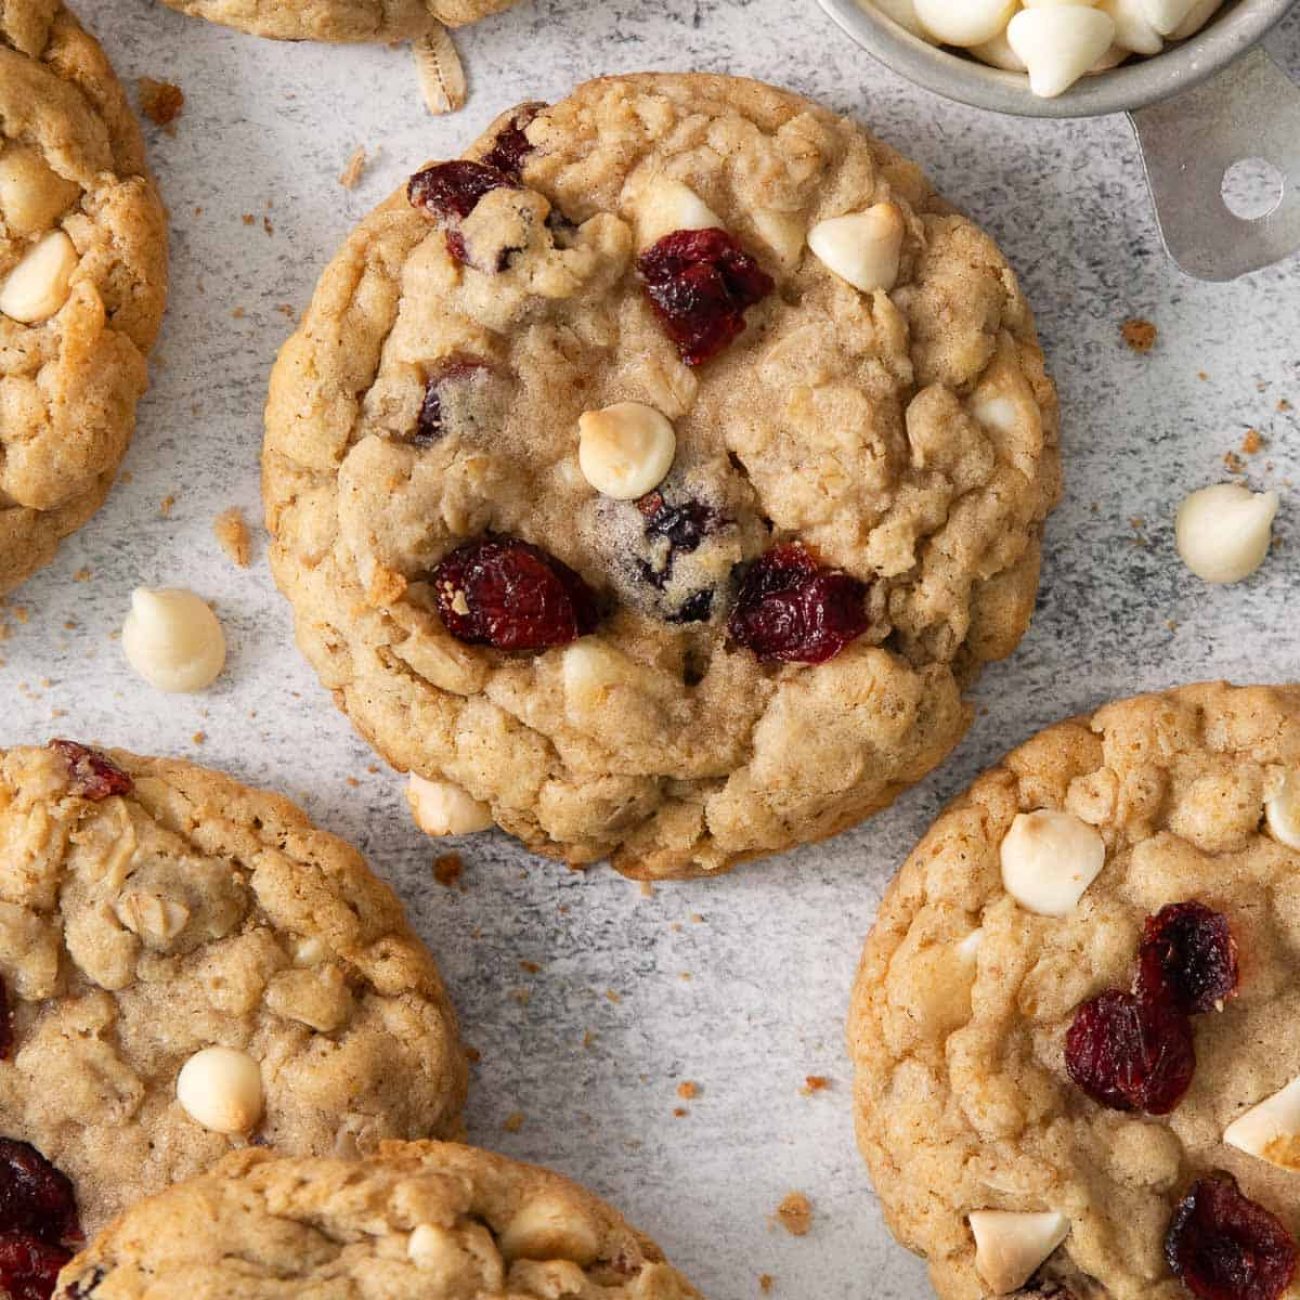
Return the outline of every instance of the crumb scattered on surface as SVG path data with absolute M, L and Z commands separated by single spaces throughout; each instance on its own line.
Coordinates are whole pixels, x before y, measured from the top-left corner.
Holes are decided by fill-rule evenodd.
M 684 1118 L 689 1115 L 689 1111 L 683 1107 L 676 1107 L 673 1111 L 673 1116 L 676 1118 Z
M 359 788 L 361 783 L 358 778 L 351 776 L 345 777 L 345 783 L 351 788 Z
M 257 219 L 256 215 L 252 213 L 244 213 L 241 218 L 242 222 L 245 226 L 252 226 L 256 223 Z
M 678 1084 L 677 1091 L 678 1096 L 684 1100 L 692 1100 L 699 1096 L 700 1090 L 698 1084 L 692 1081 L 684 1081 Z
M 760 1291 L 766 1294 L 771 1292 L 773 1288 L 775 1279 L 771 1274 L 764 1273 L 759 1275 L 759 1285 Z
M 191 738 L 192 742 L 196 745 L 201 745 L 205 743 L 207 738 L 206 734 L 203 730 L 199 730 L 194 732 Z
M 449 888 L 457 884 L 463 874 L 464 866 L 461 856 L 453 852 L 437 856 L 433 864 L 433 872 L 435 880 L 441 885 Z
M 1244 473 L 1245 468 L 1245 464 L 1241 456 L 1237 452 L 1229 450 L 1223 457 L 1223 462 L 1229 473 L 1238 474 Z
M 365 170 L 367 159 L 366 148 L 362 145 L 358 145 L 349 158 L 343 170 L 339 176 L 339 183 L 346 189 L 353 189 L 359 182 Z
M 586 1030 L 583 1035 L 582 1046 L 585 1050 L 590 1050 L 597 1040 L 597 1036 L 592 1030 Z
M 73 576 L 73 581 L 81 583 L 88 582 L 92 576 L 90 568 L 83 567 L 75 572 Z
M 1145 354 L 1151 351 L 1157 341 L 1157 328 L 1151 321 L 1138 317 L 1131 317 L 1124 321 L 1120 328 L 1123 341 L 1134 353 Z
M 1197 372 L 1197 378 L 1203 382 L 1208 380 L 1209 376 L 1208 372 L 1202 370 Z
M 513 1112 L 506 1119 L 503 1124 L 504 1131 L 511 1133 L 518 1132 L 523 1126 L 525 1121 L 525 1117 L 522 1112 Z
M 470 1062 L 476 1064 L 481 1061 L 481 1052 L 476 1048 L 472 1046 L 466 1045 L 464 1049 L 466 1057 Z
M 812 1204 L 803 1192 L 791 1191 L 782 1201 L 776 1211 L 777 1220 L 792 1235 L 798 1237 L 805 1236 L 810 1231 L 812 1220 Z
M 525 973 L 536 974 L 540 972 L 541 968 L 540 964 L 533 961 L 520 959 L 519 966 Z
M 833 1083 L 828 1077 L 817 1075 L 808 1075 L 804 1085 L 801 1089 L 801 1093 L 806 1096 L 811 1096 L 830 1089 Z
M 1278 400 L 1276 406 L 1276 410 L 1280 413 L 1285 413 L 1292 410 L 1292 403 L 1287 399 L 1283 398 Z
M 173 494 L 169 494 L 160 501 L 160 514 L 165 518 L 169 518 L 176 501 L 176 498 Z
M 138 84 L 141 111 L 156 125 L 166 128 L 171 127 L 182 112 L 185 100 L 183 92 L 178 85 L 148 77 L 139 77 Z
M 1241 444 L 1241 451 L 1247 455 L 1255 455 L 1266 445 L 1266 441 L 1256 429 L 1248 429 Z
M 614 989 L 607 989 L 605 992 L 605 996 L 608 1001 L 614 1004 L 620 1004 L 623 998 Z

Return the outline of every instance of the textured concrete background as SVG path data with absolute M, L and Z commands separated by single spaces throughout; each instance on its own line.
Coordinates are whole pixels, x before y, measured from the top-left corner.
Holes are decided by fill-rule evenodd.
M 477 1142 L 566 1171 L 606 1195 L 660 1242 L 712 1300 L 758 1296 L 760 1273 L 775 1276 L 774 1294 L 807 1300 L 927 1296 L 923 1268 L 889 1241 L 853 1145 L 841 1025 L 855 960 L 885 882 L 945 800 L 1004 750 L 1055 718 L 1142 688 L 1219 675 L 1246 681 L 1300 676 L 1297 634 L 1300 438 L 1300 376 L 1300 259 L 1224 287 L 1191 283 L 1164 258 L 1128 124 L 1120 118 L 1057 125 L 999 118 L 943 103 L 877 67 L 804 0 L 535 0 L 463 34 L 461 45 L 474 86 L 469 107 L 449 120 L 424 115 L 409 58 L 398 50 L 275 45 L 183 18 L 150 0 L 81 0 L 81 13 L 106 44 L 124 81 L 144 74 L 180 83 L 188 101 L 173 136 L 149 127 L 151 155 L 173 217 L 173 297 L 133 449 L 107 509 L 3 610 L 12 635 L 0 649 L 0 739 L 7 744 L 65 734 L 196 759 L 298 797 L 322 824 L 364 846 L 378 870 L 398 885 L 445 969 L 471 1043 L 481 1051 L 468 1117 Z M 396 778 L 379 769 L 292 648 L 287 608 L 270 586 L 260 537 L 252 569 L 236 572 L 213 542 L 211 519 L 232 504 L 259 520 L 257 463 L 265 382 L 273 357 L 326 260 L 356 220 L 426 158 L 457 153 L 499 110 L 521 99 L 558 98 L 577 78 L 649 67 L 745 73 L 792 86 L 859 118 L 925 165 L 946 195 L 985 223 L 1003 243 L 1034 304 L 1065 409 L 1067 497 L 1050 524 L 1039 616 L 1018 655 L 984 676 L 981 716 L 954 761 L 866 828 L 722 880 L 660 889 L 650 898 L 604 868 L 580 876 L 532 859 L 496 833 L 465 842 L 463 891 L 434 884 L 431 846 L 409 826 Z M 1217 479 L 1249 426 L 1269 439 L 1246 476 L 1284 491 L 1278 550 L 1255 580 L 1227 591 L 1203 587 L 1175 559 L 1171 515 L 1183 492 Z M 126 671 L 115 638 L 134 585 L 187 584 L 217 602 L 233 648 L 227 674 L 206 696 L 176 699 L 156 695 Z M 816 1210 L 812 1234 L 797 1241 L 768 1220 L 789 1189 L 805 1190 Z M 1129 314 L 1150 317 L 1161 329 L 1156 351 L 1138 358 L 1121 343 L 1117 326 Z M 1300 77 L 1300 10 L 1269 46 Z M 358 143 L 374 155 L 361 185 L 349 194 L 335 179 Z M 800 1095 L 807 1074 L 831 1077 L 829 1093 Z M 700 1085 L 694 1102 L 676 1096 L 683 1080 Z

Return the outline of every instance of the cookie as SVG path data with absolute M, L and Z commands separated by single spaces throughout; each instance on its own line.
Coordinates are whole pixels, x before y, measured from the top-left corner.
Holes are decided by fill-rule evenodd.
M 1300 1213 L 1295 1181 L 1300 1162 L 1300 830 L 1300 688 L 1206 684 L 1125 700 L 1047 730 L 1017 749 L 955 801 L 914 851 L 889 889 L 861 961 L 850 1016 L 858 1137 L 891 1229 L 903 1244 L 927 1258 L 935 1290 L 946 1300 L 1006 1294 L 1081 1300 L 1272 1300 L 1293 1295 Z
M 393 1143 L 366 1160 L 286 1159 L 254 1150 L 231 1155 L 206 1176 L 181 1184 L 132 1208 L 65 1269 L 56 1295 L 67 1300 L 144 1300 L 184 1294 L 196 1300 L 269 1300 L 273 1297 L 342 1300 L 434 1300 L 583 1297 L 604 1300 L 699 1300 L 699 1293 L 666 1263 L 658 1248 L 588 1192 L 555 1174 L 465 1146 L 435 1142 Z
M 984 662 L 1008 654 L 1027 626 L 1035 596 L 1043 519 L 1058 495 L 1057 409 L 1024 297 L 992 241 L 935 196 L 917 169 L 850 122 L 780 89 L 722 76 L 644 75 L 590 81 L 555 106 L 528 105 L 500 119 L 462 160 L 428 166 L 363 222 L 331 264 L 272 374 L 263 487 L 276 580 L 294 606 L 298 642 L 360 731 L 397 767 L 454 787 L 532 849 L 580 865 L 609 855 L 618 870 L 648 878 L 702 874 L 837 832 L 884 806 L 948 754 L 969 722 L 963 692 Z
M 260 36 L 290 40 L 312 40 L 334 42 L 394 42 L 427 37 L 441 25 L 460 26 L 502 10 L 515 0 L 164 0 L 171 8 Z
M 411 930 L 396 897 L 349 845 L 315 828 L 293 804 L 197 766 L 54 741 L 47 748 L 0 751 L 0 974 L 7 1003 L 0 1087 L 0 1183 L 18 1163 L 36 1158 L 70 1181 L 83 1227 L 93 1230 L 138 1198 L 205 1169 L 233 1148 L 274 1143 L 289 1154 L 326 1155 L 374 1151 L 383 1138 L 458 1136 L 467 1072 L 455 1020 L 433 960 Z
M 132 434 L 137 401 L 147 385 L 146 358 L 159 328 L 166 295 L 167 238 L 163 207 L 147 170 L 140 132 L 119 84 L 100 47 L 63 5 L 51 0 L 9 0 L 0 7 L 0 405 L 0 596 L 51 560 L 61 539 L 84 523 L 103 502 Z

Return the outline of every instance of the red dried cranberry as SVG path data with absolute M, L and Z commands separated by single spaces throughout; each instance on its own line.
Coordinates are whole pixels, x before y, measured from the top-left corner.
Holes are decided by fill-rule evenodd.
M 489 537 L 465 544 L 444 557 L 434 569 L 432 577 L 439 614 L 451 635 L 469 644 L 485 644 L 501 650 L 537 650 L 563 645 L 594 629 L 598 616 L 596 596 L 578 574 L 542 549 L 517 539 Z
M 14 1036 L 12 1018 L 12 1012 L 9 1002 L 7 988 L 4 980 L 0 977 L 0 1060 L 8 1060 L 11 1056 Z
M 487 363 L 470 357 L 454 356 L 438 364 L 427 377 L 424 397 L 417 418 L 416 429 L 410 440 L 416 446 L 430 446 L 440 440 L 444 433 L 443 393 L 447 387 L 473 378 L 476 374 L 489 368 Z
M 132 778 L 103 754 L 78 743 L 64 739 L 54 739 L 49 742 L 47 747 L 62 756 L 67 761 L 72 791 L 77 796 L 96 802 L 115 796 L 126 796 L 133 788 Z
M 547 105 L 541 102 L 524 104 L 512 117 L 508 125 L 499 132 L 491 148 L 483 158 L 484 163 L 517 180 L 521 174 L 523 159 L 534 149 L 525 132 L 526 128 Z
M 666 235 L 640 255 L 637 265 L 654 309 L 687 366 L 699 365 L 716 355 L 745 329 L 744 312 L 772 292 L 776 284 L 724 229 L 680 230 Z
M 468 160 L 454 160 L 428 167 L 414 174 L 408 182 L 408 199 L 411 204 L 444 223 L 454 218 L 462 219 L 470 215 L 484 195 L 497 188 L 518 188 L 517 183 L 497 167 Z
M 28 1235 L 19 1234 L 0 1236 L 0 1291 L 10 1300 L 51 1300 L 60 1270 L 72 1259 L 74 1252 L 61 1245 L 50 1243 Z M 90 1293 L 73 1291 L 73 1295 Z
M 1244 1195 L 1231 1175 L 1219 1172 L 1197 1180 L 1175 1211 L 1165 1242 L 1165 1258 L 1170 1269 L 1199 1300 L 1278 1300 L 1289 1287 L 1296 1273 L 1296 1247 L 1284 1224 L 1273 1214 Z
M 788 544 L 775 547 L 753 563 L 743 579 L 727 626 L 732 637 L 764 660 L 816 664 L 829 660 L 866 630 L 868 623 L 864 604 L 866 585 L 846 573 L 822 567 L 802 546 Z
M 1138 992 L 1166 996 L 1186 1014 L 1208 1013 L 1218 1008 L 1237 993 L 1238 977 L 1237 947 L 1226 917 L 1196 901 L 1168 905 L 1146 920 L 1139 953 Z
M 1113 989 L 1079 1006 L 1066 1037 L 1065 1054 L 1068 1075 L 1081 1089 L 1100 1104 L 1121 1111 L 1141 1111 L 1155 1116 L 1172 1112 L 1190 1086 L 1196 1065 L 1191 1020 L 1168 999 L 1143 997 Z
M 80 1228 L 73 1189 L 70 1181 L 29 1143 L 0 1137 L 0 1236 L 19 1234 L 33 1236 L 45 1241 L 59 1243 L 80 1238 Z
M 720 530 L 730 522 L 722 512 L 692 500 L 676 506 L 668 506 L 662 495 L 657 490 L 638 500 L 637 507 L 646 518 L 645 535 L 651 539 L 662 537 L 667 539 L 672 552 L 690 553 L 698 549 L 705 537 Z

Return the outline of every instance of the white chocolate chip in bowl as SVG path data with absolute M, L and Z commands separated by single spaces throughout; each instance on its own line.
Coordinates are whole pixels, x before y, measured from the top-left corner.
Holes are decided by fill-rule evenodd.
M 1110 16 L 1115 25 L 1115 43 L 1125 49 L 1138 54 L 1149 56 L 1157 54 L 1163 49 L 1164 41 L 1161 33 L 1154 28 L 1149 21 L 1143 0 L 1100 0 L 1098 7 Z
M 64 231 L 58 230 L 43 237 L 8 274 L 0 288 L 0 312 L 21 324 L 36 325 L 57 314 L 67 301 L 71 290 L 71 279 L 79 261 L 75 246 Z
M 1007 40 L 1014 52 L 1026 64 L 1032 93 L 1050 99 L 1061 94 L 1094 67 L 1114 44 L 1115 24 L 1109 15 L 1088 5 L 1064 3 L 1022 10 L 1013 16 L 1006 29 Z
M 972 1212 L 969 1221 L 976 1247 L 975 1266 L 977 1273 L 996 1295 L 1006 1295 L 1019 1290 L 1068 1237 L 1072 1225 L 1064 1215 L 1052 1211 L 1031 1213 L 985 1210 Z
M 220 675 L 226 660 L 226 643 L 220 622 L 208 604 L 190 590 L 175 588 L 150 589 L 140 588 L 133 593 L 131 609 L 122 628 L 122 646 L 129 664 L 152 686 L 167 693 L 190 693 L 204 690 Z
M 1300 770 L 1294 770 L 1284 774 L 1280 782 L 1267 799 L 1265 805 L 1265 819 L 1268 829 L 1275 840 L 1290 848 L 1300 850 Z
M 1179 506 L 1175 523 L 1176 548 L 1187 567 L 1206 582 L 1217 584 L 1237 582 L 1253 574 L 1263 562 L 1271 544 L 1271 528 L 1279 506 L 1279 498 L 1276 492 L 1254 493 L 1243 484 L 1228 483 L 1215 485 L 1190 493 Z
M 657 487 L 670 470 L 676 455 L 676 435 L 671 421 L 655 408 L 636 402 L 621 402 L 602 409 L 584 412 L 579 419 L 578 462 L 584 477 L 601 494 L 616 500 L 636 500 Z
M 988 41 L 968 48 L 969 53 L 986 64 L 1008 71 L 1024 73 L 1026 69 L 1024 63 L 1011 47 L 1003 30 Z
M 686 183 L 659 175 L 652 178 L 634 202 L 638 247 L 647 248 L 674 231 L 725 228 L 721 219 Z
M 1025 909 L 1039 915 L 1058 917 L 1069 915 L 1104 867 L 1106 847 L 1100 833 L 1072 813 L 1050 810 L 1040 810 L 1016 815 L 1000 846 L 1001 873 L 1005 890 Z
M 1187 17 L 1195 6 L 1197 0 L 1141 0 L 1141 6 L 1148 21 L 1155 30 L 1165 35 L 1171 35 Z
M 476 800 L 461 787 L 450 782 L 430 780 L 411 772 L 408 778 L 406 797 L 415 823 L 425 834 L 435 837 L 468 834 L 488 829 L 495 823 L 488 805 Z
M 1229 1125 L 1222 1136 L 1226 1144 L 1291 1172 L 1300 1172 L 1300 1077 L 1281 1090 L 1250 1108 Z
M 978 45 L 993 38 L 1005 27 L 1016 6 L 1015 0 L 914 0 L 916 17 L 925 32 L 939 42 L 961 47 Z
M 176 1094 L 179 1104 L 192 1119 L 211 1131 L 233 1135 L 247 1133 L 257 1124 L 263 1114 L 264 1098 L 260 1067 L 249 1055 L 236 1049 L 215 1045 L 201 1050 L 186 1060 L 177 1077 Z
M 1169 35 L 1169 39 L 1176 41 L 1186 39 L 1200 30 L 1218 10 L 1223 5 L 1223 0 L 1196 0 L 1184 19 Z
M 890 291 L 896 283 L 905 228 L 903 214 L 894 202 L 881 202 L 862 212 L 835 217 L 820 222 L 808 232 L 808 245 L 812 251 L 831 272 L 863 292 Z

